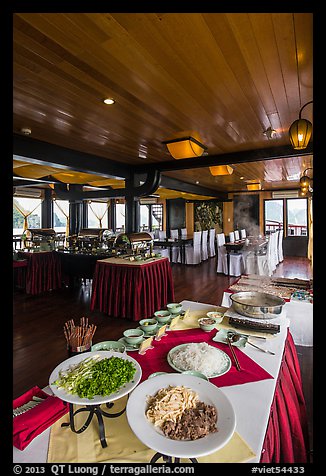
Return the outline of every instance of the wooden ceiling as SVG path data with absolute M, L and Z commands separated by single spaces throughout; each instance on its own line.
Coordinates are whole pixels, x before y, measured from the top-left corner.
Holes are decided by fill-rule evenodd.
M 196 130 L 207 147 L 208 157 L 289 145 L 288 128 L 299 115 L 300 108 L 313 99 L 312 13 L 15 13 L 14 17 L 13 56 L 13 96 L 14 133 L 20 134 L 22 128 L 30 128 L 35 139 L 132 166 L 156 164 L 172 160 L 162 141 L 180 130 Z M 299 155 L 295 157 L 234 164 L 234 173 L 227 177 L 213 177 L 207 167 L 163 172 L 164 176 L 226 192 L 246 190 L 246 181 L 261 181 L 264 190 L 295 188 L 303 171 L 312 165 L 312 155 Z M 303 110 L 303 117 L 312 121 L 312 104 Z M 270 140 L 263 132 L 270 127 L 276 131 L 276 137 Z M 107 97 L 115 98 L 115 104 L 107 107 L 102 101 Z

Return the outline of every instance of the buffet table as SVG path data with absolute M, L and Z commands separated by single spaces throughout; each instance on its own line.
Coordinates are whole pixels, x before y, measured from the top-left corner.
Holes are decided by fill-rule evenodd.
M 168 258 L 152 258 L 147 261 L 131 261 L 121 258 L 110 258 L 97 261 L 93 279 L 91 303 L 90 307 L 91 311 L 97 309 L 113 317 L 127 318 L 136 321 L 145 318 L 152 317 L 154 312 L 166 306 L 167 303 L 174 301 L 174 293 L 172 271 Z
M 308 437 L 305 404 L 301 384 L 300 371 L 292 338 L 288 328 L 289 320 L 283 317 L 280 333 L 269 338 L 264 345 L 276 353 L 272 356 L 247 345 L 243 348 L 236 350 L 244 369 L 254 370 L 251 377 L 244 382 L 240 373 L 232 366 L 229 379 L 225 375 L 212 380 L 224 379 L 218 385 L 231 402 L 236 415 L 236 430 L 232 438 L 224 447 L 212 454 L 198 459 L 198 462 L 287 463 L 307 463 Z M 69 418 L 64 416 L 32 441 L 24 451 L 14 448 L 13 459 L 15 463 L 63 463 L 84 462 L 141 463 L 148 463 L 154 452 L 143 445 L 131 431 L 124 413 L 118 418 L 111 420 L 106 433 L 109 448 L 101 448 L 96 429 L 77 435 L 61 426 Z M 206 342 L 212 336 L 198 329 L 198 321 L 194 318 L 181 321 L 175 329 L 174 336 L 169 344 L 169 332 L 163 338 L 162 345 L 169 347 L 177 337 L 178 331 L 183 340 L 191 335 L 191 340 L 196 336 L 197 342 L 200 334 Z M 145 379 L 149 370 L 160 368 L 160 359 L 153 348 L 142 356 L 135 352 L 128 353 L 140 363 Z M 183 309 L 204 314 L 210 310 L 216 309 L 216 306 L 188 301 L 182 301 Z M 227 345 L 221 344 L 223 348 L 227 353 Z M 165 370 L 165 360 L 161 368 Z M 161 342 L 157 342 L 157 351 Z M 223 328 L 223 322 L 218 328 Z M 52 392 L 47 387 L 46 392 Z
M 27 260 L 27 263 L 25 279 L 25 290 L 27 294 L 36 295 L 44 292 L 61 288 L 62 285 L 61 280 L 61 263 L 56 251 L 46 251 L 30 252 L 18 251 L 19 258 Z
M 73 285 L 76 279 L 92 279 L 95 271 L 96 263 L 99 259 L 107 258 L 111 256 L 111 253 L 101 254 L 89 254 L 77 252 L 69 251 L 57 251 L 59 257 L 61 262 L 62 274 L 62 278 L 64 282 L 71 286 Z

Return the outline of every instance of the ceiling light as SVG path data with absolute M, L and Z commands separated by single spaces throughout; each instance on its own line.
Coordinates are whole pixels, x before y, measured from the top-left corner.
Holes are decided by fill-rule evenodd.
M 231 175 L 233 173 L 233 169 L 231 166 L 227 165 L 219 165 L 217 166 L 213 166 L 209 167 L 210 171 L 213 176 L 227 175 Z
M 312 124 L 310 121 L 301 118 L 301 114 L 303 109 L 309 104 L 313 103 L 313 101 L 310 101 L 303 106 L 300 110 L 299 115 L 299 119 L 293 122 L 289 130 L 289 136 L 292 147 L 297 150 L 301 150 L 306 148 L 309 142 L 312 132 Z
M 239 177 L 241 181 L 242 180 L 244 179 L 244 176 L 241 176 Z
M 202 144 L 199 134 L 194 131 L 187 132 L 182 132 L 178 133 L 176 137 L 161 142 L 166 145 L 169 151 L 173 158 L 177 159 L 181 159 L 197 157 L 201 156 L 207 148 L 206 146 Z
M 300 183 L 301 191 L 304 195 L 305 194 L 308 192 L 313 192 L 313 177 L 308 175 L 307 174 L 308 170 L 313 170 L 312 168 L 308 168 L 304 170 L 303 174 L 300 179 Z
M 106 104 L 109 105 L 111 105 L 115 103 L 115 100 L 112 98 L 106 98 L 102 101 Z
M 253 183 L 249 184 L 248 182 L 247 187 L 247 189 L 250 191 L 261 190 L 262 187 L 260 183 Z
M 276 131 L 270 127 L 264 131 L 263 134 L 266 135 L 268 139 L 273 139 L 276 135 Z

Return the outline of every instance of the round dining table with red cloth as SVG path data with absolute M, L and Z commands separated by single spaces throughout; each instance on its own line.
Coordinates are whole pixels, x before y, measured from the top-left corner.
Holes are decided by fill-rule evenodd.
M 61 288 L 62 284 L 61 273 L 61 263 L 56 251 L 39 251 L 37 252 L 18 252 L 19 258 L 23 258 L 27 260 L 27 263 L 25 279 L 25 290 L 27 294 L 36 295 L 44 292 Z
M 136 321 L 153 316 L 154 312 L 165 307 L 167 303 L 174 301 L 174 290 L 171 266 L 168 258 L 162 258 L 140 264 L 125 261 L 121 258 L 110 258 L 103 260 L 98 260 L 96 266 L 93 278 L 91 302 L 90 307 L 91 311 L 98 309 L 112 317 L 116 317 L 125 318 Z

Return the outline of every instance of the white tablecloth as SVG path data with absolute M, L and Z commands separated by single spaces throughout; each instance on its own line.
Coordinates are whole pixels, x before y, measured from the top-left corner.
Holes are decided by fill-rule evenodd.
M 257 456 L 249 462 L 259 462 L 267 426 L 270 414 L 270 408 L 273 400 L 277 377 L 279 373 L 289 322 L 285 317 L 281 326 L 281 332 L 276 336 L 263 343 L 260 340 L 252 338 L 252 341 L 269 349 L 275 352 L 275 356 L 264 353 L 250 346 L 247 346 L 242 350 L 275 378 L 250 383 L 226 387 L 221 387 L 221 389 L 230 400 L 234 408 L 236 415 L 236 430 L 253 450 Z M 20 451 L 14 448 L 13 455 L 13 459 L 14 463 L 45 463 L 47 460 L 47 452 L 49 437 L 49 429 L 34 439 L 24 451 Z M 211 305 L 187 301 L 182 301 L 183 308 L 193 310 L 211 308 Z
M 286 316 L 289 320 L 289 326 L 295 345 L 313 347 L 313 304 L 308 302 L 292 300 L 284 304 L 283 308 L 286 313 Z M 225 291 L 223 294 L 222 304 L 221 305 L 225 307 L 231 307 L 232 303 L 230 296 L 233 293 Z

